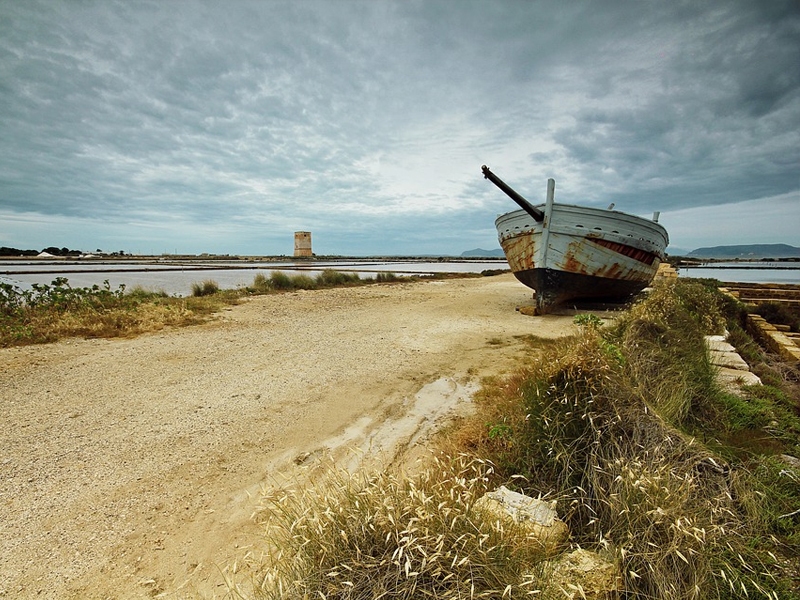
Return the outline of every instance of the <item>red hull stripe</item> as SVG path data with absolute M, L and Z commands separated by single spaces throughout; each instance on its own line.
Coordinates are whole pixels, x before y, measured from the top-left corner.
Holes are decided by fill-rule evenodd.
M 655 254 L 623 244 L 602 239 L 591 239 L 591 241 L 599 245 L 607 248 L 648 265 L 652 265 L 657 258 Z

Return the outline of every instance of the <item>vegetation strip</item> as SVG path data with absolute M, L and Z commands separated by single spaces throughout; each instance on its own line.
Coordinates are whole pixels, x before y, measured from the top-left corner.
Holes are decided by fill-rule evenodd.
M 345 286 L 353 286 L 419 280 L 414 277 L 399 277 L 392 273 L 379 273 L 373 278 L 361 278 L 356 274 L 325 270 L 315 277 L 304 274 L 291 276 L 279 271 L 273 271 L 269 277 L 262 273 L 256 273 L 252 285 L 232 290 L 221 290 L 215 281 L 208 279 L 192 285 L 192 297 L 169 296 L 163 292 L 146 290 L 138 287 L 128 291 L 124 285 L 112 290 L 107 279 L 102 286 L 73 288 L 66 277 L 57 277 L 49 284 L 33 284 L 30 290 L 23 290 L 11 284 L 0 282 L 0 347 L 53 342 L 66 337 L 116 337 L 131 336 L 172 326 L 184 326 L 202 322 L 226 305 L 233 305 L 252 295 L 275 293 L 304 289 L 309 290 Z

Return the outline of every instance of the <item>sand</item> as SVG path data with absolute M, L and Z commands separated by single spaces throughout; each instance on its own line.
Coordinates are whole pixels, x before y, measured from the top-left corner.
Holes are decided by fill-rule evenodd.
M 222 598 L 227 592 L 222 571 L 248 552 L 264 547 L 263 533 L 251 517 L 262 489 L 284 482 L 300 481 L 307 467 L 324 454 L 353 470 L 369 456 L 389 464 L 403 459 L 408 448 L 420 448 L 449 417 L 469 409 L 471 396 L 484 376 L 508 374 L 524 363 L 528 352 L 523 336 L 557 337 L 574 331 L 571 314 L 526 317 L 515 308 L 531 304 L 529 291 L 508 274 L 494 277 L 380 285 L 258 297 L 224 311 L 213 322 L 124 340 L 76 339 L 40 346 L 0 350 L 0 598 Z

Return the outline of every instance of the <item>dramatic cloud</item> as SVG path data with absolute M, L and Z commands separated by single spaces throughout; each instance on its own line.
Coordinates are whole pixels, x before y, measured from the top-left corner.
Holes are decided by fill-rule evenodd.
M 780 242 L 800 245 L 800 230 L 783 225 L 800 221 L 800 6 L 795 0 L 763 2 L 724 0 L 700 3 L 650 2 L 386 1 L 76 2 L 0 0 L 0 245 L 35 249 L 49 245 L 146 253 L 164 252 L 262 254 L 291 254 L 294 230 L 311 230 L 317 254 L 454 254 L 473 247 L 496 248 L 494 217 L 516 206 L 479 174 L 485 163 L 530 200 L 542 201 L 548 176 L 557 179 L 557 200 L 603 206 L 615 201 L 617 209 L 643 215 L 660 209 L 674 246 L 685 248 L 723 244 Z

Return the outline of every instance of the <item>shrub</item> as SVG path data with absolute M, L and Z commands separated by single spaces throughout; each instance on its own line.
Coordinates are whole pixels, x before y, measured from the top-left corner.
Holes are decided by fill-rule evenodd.
M 718 332 L 724 321 L 724 303 L 715 301 L 716 290 L 689 282 L 657 287 L 650 296 L 619 317 L 614 327 L 601 329 L 594 318 L 582 317 L 580 335 L 551 347 L 524 372 L 508 380 L 499 394 L 482 399 L 482 422 L 489 423 L 480 442 L 472 447 L 499 466 L 499 475 L 531 495 L 545 494 L 558 499 L 559 511 L 570 526 L 574 542 L 582 546 L 615 550 L 622 566 L 626 598 L 721 598 L 757 595 L 772 597 L 789 587 L 775 578 L 774 559 L 754 541 L 765 535 L 758 522 L 744 516 L 741 498 L 764 499 L 762 492 L 743 493 L 747 485 L 736 486 L 727 463 L 677 428 L 711 417 L 702 427 L 718 438 L 728 419 L 724 396 L 718 391 L 702 334 Z M 774 406 L 781 398 L 762 391 L 738 408 L 744 423 L 761 426 L 780 411 Z M 793 499 L 794 483 L 784 482 Z M 785 497 L 779 506 L 790 506 Z
M 375 280 L 379 283 L 383 283 L 394 282 L 398 280 L 398 278 L 395 273 L 389 272 L 381 272 L 376 274 Z
M 279 290 L 283 291 L 295 289 L 292 279 L 285 273 L 281 271 L 273 271 L 270 278 L 271 287 L 275 290 Z
M 317 276 L 316 280 L 319 287 L 337 287 L 362 283 L 357 273 L 344 273 L 330 269 L 325 269 Z
M 196 282 L 191 285 L 192 295 L 196 297 L 209 296 L 218 293 L 220 290 L 219 286 L 216 281 L 209 279 L 199 283 Z
M 698 590 L 713 591 L 722 568 L 730 579 L 740 576 L 737 570 L 718 560 L 721 546 L 733 542 L 727 528 L 737 523 L 731 501 L 725 493 L 724 471 L 708 460 L 708 453 L 679 434 L 651 411 L 636 390 L 627 388 L 622 366 L 603 348 L 597 330 L 585 329 L 580 336 L 550 353 L 508 392 L 520 399 L 524 407 L 524 419 L 513 419 L 503 424 L 502 435 L 489 435 L 484 447 L 499 449 L 505 477 L 522 476 L 516 483 L 529 495 L 553 494 L 559 501 L 559 511 L 570 526 L 575 543 L 585 547 L 599 546 L 615 549 L 623 568 L 626 590 L 642 598 L 692 598 Z M 494 460 L 491 451 L 485 458 Z
M 800 310 L 775 302 L 761 302 L 756 307 L 754 311 L 772 324 L 788 325 L 791 331 L 796 333 L 800 331 Z
M 310 276 L 305 274 L 297 274 L 291 278 L 291 285 L 292 289 L 308 290 L 312 290 L 317 289 L 318 286 L 316 280 Z
M 269 278 L 267 278 L 264 274 L 259 272 L 254 276 L 253 283 L 247 288 L 249 292 L 258 293 L 265 293 L 271 291 L 273 287 Z
M 103 284 L 82 288 L 72 288 L 66 278 L 56 278 L 50 285 L 34 284 L 30 290 L 22 290 L 7 284 L 0 284 L 0 346 L 43 343 L 54 341 L 67 336 L 112 337 L 134 334 L 161 328 L 167 325 L 185 324 L 197 321 L 197 316 L 187 308 L 183 299 L 169 298 L 162 292 L 148 292 L 140 288 L 135 288 L 126 294 L 124 285 L 113 291 L 106 279 Z
M 162 289 L 151 290 L 145 288 L 140 285 L 136 285 L 127 292 L 127 295 L 133 299 L 144 301 L 153 300 L 157 298 L 167 298 L 169 295 Z

